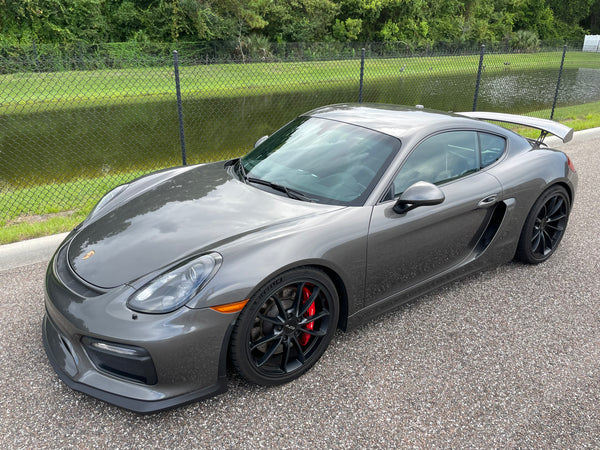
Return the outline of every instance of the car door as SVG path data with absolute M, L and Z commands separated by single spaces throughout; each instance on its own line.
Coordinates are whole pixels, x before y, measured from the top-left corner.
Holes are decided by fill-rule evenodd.
M 478 133 L 474 131 L 459 131 L 436 134 L 425 140 L 413 150 L 397 174 L 386 199 L 373 208 L 368 240 L 365 306 L 398 294 L 434 276 L 459 265 L 472 252 L 488 221 L 492 207 L 500 197 L 502 189 L 496 178 L 480 170 L 482 166 Z M 393 208 L 395 201 L 404 190 L 418 180 L 437 184 L 446 197 L 440 205 L 419 207 L 402 214 L 395 213 Z

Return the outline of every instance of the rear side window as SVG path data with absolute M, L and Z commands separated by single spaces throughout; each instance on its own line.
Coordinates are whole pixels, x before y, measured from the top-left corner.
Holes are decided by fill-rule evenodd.
M 428 138 L 418 145 L 408 157 L 395 178 L 391 191 L 387 193 L 386 198 L 397 197 L 411 185 L 418 181 L 424 181 L 439 185 L 464 177 L 492 164 L 502 156 L 506 147 L 506 140 L 499 136 L 477 131 L 451 131 L 437 134 Z
M 485 133 L 479 133 L 479 139 L 481 159 L 481 169 L 492 164 L 500 158 L 504 151 L 506 146 L 506 142 L 504 138 L 498 136 Z
M 479 155 L 477 149 L 477 133 L 473 131 L 455 131 L 437 134 L 427 139 L 417 146 L 409 156 L 400 170 L 394 181 L 394 194 L 398 195 L 415 182 L 420 181 L 425 181 L 435 184 L 441 184 L 467 175 L 479 170 Z

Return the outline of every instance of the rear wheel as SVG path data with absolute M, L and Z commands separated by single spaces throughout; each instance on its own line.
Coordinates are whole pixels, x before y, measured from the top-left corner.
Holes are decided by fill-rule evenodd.
M 286 383 L 300 376 L 313 366 L 326 349 L 336 329 L 339 312 L 339 302 L 335 286 L 322 270 L 311 268 L 303 268 L 289 271 L 268 282 L 257 294 L 253 296 L 240 315 L 232 335 L 231 356 L 234 365 L 240 374 L 249 381 L 261 385 L 274 385 Z
M 553 186 L 544 192 L 535 203 L 528 215 L 522 230 L 517 249 L 516 256 L 521 261 L 531 264 L 537 264 L 545 261 L 551 256 L 558 246 L 565 232 L 570 212 L 570 201 L 567 191 L 561 186 Z

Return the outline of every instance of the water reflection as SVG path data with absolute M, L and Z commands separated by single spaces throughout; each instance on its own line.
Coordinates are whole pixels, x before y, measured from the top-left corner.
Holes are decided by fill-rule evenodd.
M 551 108 L 553 102 L 558 74 L 558 69 L 544 69 L 543 70 L 525 71 L 514 72 L 510 71 L 494 76 L 484 76 L 480 87 L 479 110 L 485 110 L 521 113 L 539 109 Z M 572 105 L 600 101 L 600 69 L 563 69 L 558 98 L 558 105 Z

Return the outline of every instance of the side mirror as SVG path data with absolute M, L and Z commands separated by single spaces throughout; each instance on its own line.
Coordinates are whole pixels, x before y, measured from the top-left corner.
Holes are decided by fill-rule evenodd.
M 261 144 L 270 136 L 266 135 L 258 139 L 254 145 L 254 148 L 258 147 Z
M 417 207 L 435 205 L 442 203 L 445 199 L 444 193 L 436 186 L 429 182 L 419 181 L 408 187 L 401 195 L 396 202 L 393 208 L 394 212 L 401 214 L 405 213 Z

